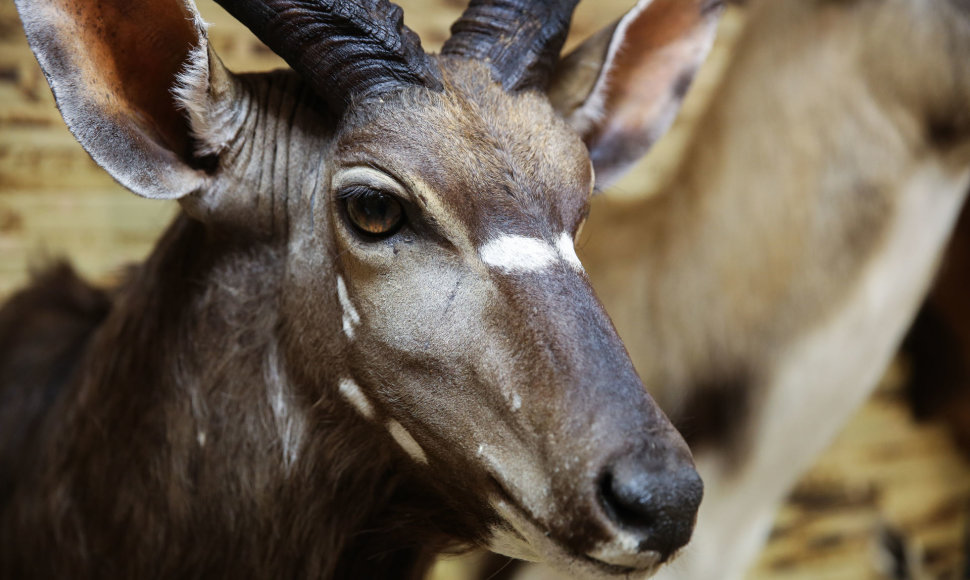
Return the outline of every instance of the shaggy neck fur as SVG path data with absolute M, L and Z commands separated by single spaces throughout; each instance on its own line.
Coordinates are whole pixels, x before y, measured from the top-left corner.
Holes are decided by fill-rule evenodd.
M 440 504 L 385 435 L 361 419 L 338 398 L 335 384 L 297 384 L 292 380 L 305 374 L 290 368 L 277 347 L 276 314 L 280 261 L 275 248 L 213 238 L 197 223 L 180 216 L 151 258 L 119 291 L 98 328 L 76 334 L 75 344 L 61 353 L 62 364 L 85 371 L 66 375 L 48 396 L 49 408 L 40 403 L 21 423 L 40 425 L 18 448 L 2 448 L 0 474 L 19 470 L 16 483 L 7 477 L 0 512 L 0 574 L 4 577 L 189 577 L 421 578 L 433 554 L 447 547 L 446 537 L 467 536 L 467 531 L 438 529 Z M 43 317 L 76 299 L 39 284 L 22 292 L 20 298 L 41 295 L 33 315 Z M 34 387 L 8 380 L 0 385 L 0 394 L 29 391 Z M 9 380 L 17 352 L 0 360 L 0 375 Z M 51 544 L 72 551 L 52 560 L 45 553 Z M 76 280 L 75 295 L 93 292 Z M 17 330 L 13 327 L 0 327 L 0 340 Z M 28 369 L 27 380 L 45 371 Z M 6 308 L 0 320 L 14 323 Z

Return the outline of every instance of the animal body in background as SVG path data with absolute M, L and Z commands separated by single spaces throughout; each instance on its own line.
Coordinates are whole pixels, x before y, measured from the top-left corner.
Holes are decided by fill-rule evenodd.
M 582 62 L 557 62 L 574 2 L 471 2 L 439 56 L 427 55 L 401 20 L 401 10 L 385 1 L 221 0 L 221 4 L 289 62 L 294 70 L 238 76 L 225 69 L 208 43 L 205 25 L 192 4 L 173 0 L 125 1 L 20 0 L 17 4 L 30 42 L 70 129 L 98 164 L 141 197 L 177 199 L 182 210 L 147 260 L 114 289 L 94 289 L 64 265 L 45 272 L 0 310 L 0 576 L 7 578 L 212 577 L 419 578 L 439 550 L 473 544 L 544 561 L 571 575 L 608 578 L 651 573 L 688 541 L 702 489 L 685 443 L 647 394 L 573 251 L 573 237 L 586 215 L 595 172 L 612 174 L 665 129 L 710 41 L 718 8 L 713 1 L 642 2 L 627 25 L 602 32 L 599 55 Z M 639 124 L 602 113 L 603 92 L 589 65 L 655 80 Z M 663 51 L 626 51 L 624 39 L 668 18 L 680 24 Z M 572 94 L 568 123 L 546 97 L 550 77 L 556 77 L 557 103 Z
M 765 540 L 777 508 L 787 492 L 869 394 L 894 353 L 925 292 L 970 184 L 970 69 L 964 56 L 970 48 L 970 12 L 964 2 L 899 0 L 834 2 L 748 2 L 748 23 L 728 69 L 674 177 L 656 195 L 640 202 L 594 205 L 581 256 L 646 385 L 690 443 L 707 490 L 692 543 L 678 563 L 660 575 L 671 578 L 739 578 Z M 921 49 L 913 52 L 897 41 L 905 37 Z
M 578 245 L 584 263 L 645 384 L 690 443 L 706 489 L 693 539 L 679 560 L 657 577 L 699 580 L 741 578 L 766 539 L 777 508 L 796 481 L 873 389 L 920 304 L 970 184 L 970 64 L 970 13 L 967 3 L 947 0 L 858 0 L 845 2 L 769 0 L 746 3 L 747 23 L 731 61 L 671 179 L 641 201 L 598 199 Z

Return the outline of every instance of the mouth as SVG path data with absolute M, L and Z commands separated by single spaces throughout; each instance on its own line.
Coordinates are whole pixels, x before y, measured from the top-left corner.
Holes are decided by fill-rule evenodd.
M 497 491 L 491 499 L 491 504 L 506 525 L 494 530 L 493 540 L 488 544 L 491 551 L 522 560 L 544 563 L 572 577 L 609 580 L 619 578 L 633 578 L 644 579 L 653 575 L 662 563 L 661 555 L 653 551 L 640 552 L 636 550 L 636 543 L 625 542 L 620 538 L 601 546 L 587 554 L 576 554 L 551 538 L 549 532 L 542 526 L 525 510 L 516 504 L 500 484 L 496 482 Z
M 591 562 L 614 574 L 627 575 L 635 573 L 641 574 L 645 577 L 653 574 L 665 561 L 660 554 L 654 551 L 638 551 L 635 547 L 631 549 L 629 546 L 625 549 L 615 544 L 623 544 L 622 540 L 600 545 L 597 549 L 584 556 Z
M 653 573 L 654 569 L 652 568 L 637 568 L 610 564 L 593 558 L 589 556 L 582 557 L 591 564 L 597 567 L 606 574 L 620 576 L 628 576 L 637 573 L 643 573 L 645 576 Z

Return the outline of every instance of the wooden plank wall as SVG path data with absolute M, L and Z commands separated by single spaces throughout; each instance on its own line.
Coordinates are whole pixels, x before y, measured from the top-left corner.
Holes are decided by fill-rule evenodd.
M 873 530 L 884 520 L 908 532 L 923 551 L 931 578 L 956 579 L 961 555 L 959 547 L 970 496 L 970 469 L 955 453 L 939 426 L 913 426 L 901 401 L 898 368 L 798 487 L 779 517 L 771 541 L 750 579 L 861 579 L 881 577 L 873 569 Z M 55 256 L 68 256 L 84 274 L 96 280 L 109 281 L 124 263 L 142 258 L 178 208 L 175 203 L 143 200 L 124 191 L 91 162 L 66 129 L 57 112 L 46 83 L 27 46 L 12 0 L 0 0 L 0 298 L 25 282 L 29 268 Z M 690 122 L 716 82 L 718 68 L 728 58 L 730 44 L 743 18 L 730 13 L 708 72 L 703 75 L 675 132 L 638 168 L 636 178 L 622 182 L 611 195 L 637 195 L 645 181 L 656 180 L 674 160 L 690 128 Z M 201 12 L 212 24 L 212 43 L 229 67 L 238 71 L 262 70 L 282 66 L 280 61 L 211 2 L 200 2 Z M 464 3 L 459 0 L 405 0 L 406 22 L 421 35 L 428 50 L 437 50 Z M 598 0 L 583 2 L 577 14 L 571 44 L 619 16 L 630 0 Z M 436 580 L 464 577 L 461 565 L 450 563 L 436 571 Z

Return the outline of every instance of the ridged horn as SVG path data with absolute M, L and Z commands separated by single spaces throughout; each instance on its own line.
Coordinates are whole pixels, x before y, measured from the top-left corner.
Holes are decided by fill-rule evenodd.
M 424 51 L 416 34 L 403 25 L 403 10 L 386 0 L 215 0 L 299 73 L 336 113 L 342 113 L 354 99 L 389 93 L 410 85 L 419 85 L 435 90 L 443 89 L 437 64 Z
M 451 29 L 452 35 L 445 44 L 441 53 L 489 62 L 497 80 L 510 92 L 532 89 L 546 89 L 568 32 L 573 11 L 579 0 L 536 0 L 531 2 L 519 0 L 472 0 L 467 9 Z

